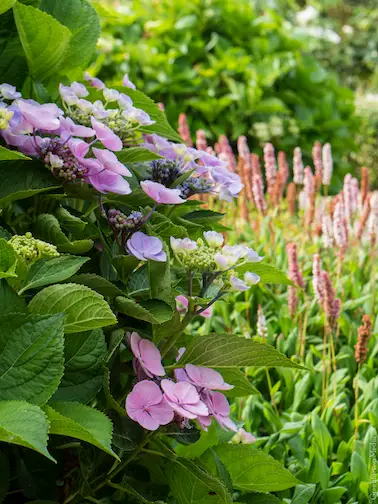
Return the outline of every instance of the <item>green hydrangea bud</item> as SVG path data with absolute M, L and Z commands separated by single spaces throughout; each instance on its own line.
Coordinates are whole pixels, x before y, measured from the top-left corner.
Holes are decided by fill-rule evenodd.
M 9 241 L 16 253 L 29 264 L 43 258 L 50 258 L 57 257 L 60 255 L 55 246 L 41 240 L 33 238 L 32 234 L 28 232 L 24 235 L 16 235 L 12 237 Z
M 6 108 L 2 108 L 1 110 L 0 108 L 0 129 L 3 130 L 7 129 L 8 128 L 10 119 L 13 117 L 14 113 L 15 112 L 10 111 Z

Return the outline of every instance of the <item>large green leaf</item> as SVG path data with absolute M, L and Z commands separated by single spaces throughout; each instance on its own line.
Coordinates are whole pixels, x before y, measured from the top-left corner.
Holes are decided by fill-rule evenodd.
M 218 444 L 219 440 L 217 429 L 215 422 L 213 422 L 209 427 L 207 431 L 201 430 L 200 439 L 193 443 L 188 445 L 177 443 L 177 446 L 175 446 L 175 452 L 181 457 L 185 458 L 194 459 L 200 457 L 204 452 L 210 448 Z
M 29 161 L 26 166 L 24 161 L 5 161 L 0 163 L 0 207 L 4 207 L 13 201 L 28 198 L 36 194 L 54 189 L 60 186 L 56 180 L 40 162 L 36 161 Z
M 15 150 L 10 150 L 2 146 L 0 146 L 0 161 L 13 160 L 17 160 L 21 159 L 25 160 L 29 160 L 31 159 L 20 152 L 19 152 Z M 0 5 L 0 9 L 1 11 L 1 7 Z
M 171 319 L 173 314 L 172 308 L 164 302 L 159 300 L 150 300 L 137 303 L 134 299 L 118 296 L 115 301 L 116 307 L 120 312 L 134 318 L 148 322 L 152 324 L 161 324 Z
M 55 392 L 63 375 L 64 366 L 63 349 L 63 324 L 64 318 L 62 314 L 47 316 L 29 315 L 22 313 L 10 313 L 0 317 L 0 400 L 16 399 L 25 400 L 34 404 L 44 404 Z
M 97 329 L 91 331 L 79 333 L 66 334 L 64 347 L 65 367 L 64 374 L 60 385 L 53 397 L 53 401 L 74 401 L 84 403 L 88 403 L 95 396 L 102 386 L 104 371 L 104 363 L 107 356 L 107 350 L 104 335 L 102 329 Z
M 9 285 L 5 279 L 0 279 L 0 300 L 1 314 L 3 315 L 7 313 L 16 312 L 27 312 L 27 307 L 25 302 L 23 298 L 18 295 Z
M 31 75 L 41 81 L 54 74 L 59 70 L 66 56 L 66 53 L 69 46 L 71 34 L 70 30 L 64 26 L 48 14 L 35 7 L 24 5 L 16 1 L 13 8 L 15 20 L 20 39 L 27 59 Z
M 104 414 L 97 410 L 87 406 L 73 402 L 53 402 L 43 408 L 50 423 L 49 433 L 53 434 L 73 437 L 89 443 L 95 446 L 118 459 L 117 455 L 113 451 L 111 447 L 112 433 L 112 424 L 109 418 Z
M 232 504 L 232 498 L 227 489 L 220 480 L 207 473 L 197 466 L 190 460 L 181 458 L 177 458 L 168 464 L 166 471 L 166 475 L 172 492 L 177 504 Z
M 314 484 L 310 484 L 308 485 L 297 485 L 293 497 L 291 504 L 308 504 L 314 494 L 316 489 L 316 485 Z
M 129 96 L 132 100 L 134 106 L 145 111 L 150 115 L 151 119 L 155 121 L 155 125 L 141 127 L 140 130 L 145 133 L 156 133 L 160 135 L 176 142 L 183 143 L 182 138 L 173 130 L 168 121 L 164 112 L 150 98 L 140 91 L 131 89 L 127 87 L 118 87 L 115 88 Z
M 2 0 L 2 2 L 0 6 L 0 15 L 2 14 L 12 7 L 15 1 L 16 0 Z
M 95 49 L 97 40 L 100 34 L 100 24 L 98 16 L 95 10 L 87 0 L 66 0 L 62 1 L 50 0 L 41 0 L 40 9 L 48 13 L 69 29 L 72 35 L 62 65 L 63 69 L 78 67 L 85 67 L 90 60 Z
M 238 369 L 219 369 L 219 371 L 222 375 L 226 383 L 228 383 L 234 386 L 234 388 L 223 392 L 228 397 L 242 397 L 249 396 L 255 394 L 259 394 L 259 392 L 250 382 L 246 377 L 244 373 Z
M 161 159 L 161 156 L 153 152 L 148 149 L 139 147 L 135 147 L 131 148 L 127 148 L 116 154 L 120 162 L 125 163 L 123 164 L 130 163 L 134 163 L 139 162 L 137 163 L 152 161 L 152 160 Z
M 20 292 L 21 293 L 27 290 L 32 289 L 59 282 L 67 279 L 74 275 L 89 258 L 78 257 L 66 255 L 64 255 L 51 259 L 42 259 L 33 264 L 30 269 L 25 280 L 23 281 Z
M 237 271 L 238 275 L 243 274 L 248 271 L 258 274 L 262 283 L 267 283 L 289 285 L 294 285 L 284 272 L 275 267 L 263 262 L 250 262 L 234 269 Z
M 273 495 L 260 493 L 255 493 L 251 494 L 244 495 L 236 502 L 242 502 L 242 504 L 283 504 L 281 503 L 283 502 Z
M 115 268 L 121 281 L 125 284 L 127 284 L 127 282 L 132 273 L 138 265 L 140 261 L 135 257 L 131 255 L 118 255 L 112 258 L 112 264 Z
M 62 313 L 66 314 L 64 328 L 67 333 L 86 331 L 115 324 L 117 321 L 108 304 L 101 295 L 85 286 L 77 284 L 63 284 L 61 285 L 55 285 L 45 288 L 36 295 L 29 304 L 29 310 L 34 313 L 47 314 L 58 313 Z
M 73 241 L 71 242 L 66 236 L 61 229 L 59 222 L 56 217 L 50 214 L 42 214 L 37 217 L 34 229 L 35 233 L 39 238 L 57 246 L 57 247 L 60 252 L 77 254 L 83 254 L 92 249 L 94 243 L 93 240 L 87 239 Z
M 105 297 L 112 297 L 120 295 L 123 295 L 123 292 L 115 285 L 109 281 L 102 277 L 93 273 L 86 273 L 82 274 L 73 276 L 75 277 L 70 278 L 70 282 L 85 285 L 99 293 Z
M 236 489 L 244 491 L 269 492 L 285 490 L 296 485 L 298 481 L 291 472 L 286 469 L 282 464 L 262 451 L 256 449 L 249 445 L 237 444 L 223 444 L 212 448 L 221 461 L 225 466 L 231 478 L 233 487 Z M 203 457 L 205 464 L 213 464 L 213 455 L 207 451 Z
M 169 249 L 164 242 L 163 247 L 168 259 L 164 262 L 152 261 L 148 261 L 149 282 L 150 290 L 150 297 L 153 299 L 158 299 L 166 303 L 171 306 L 175 306 L 175 299 L 172 290 L 172 286 L 170 266 L 170 260 Z
M 256 366 L 257 367 L 289 367 L 300 368 L 301 366 L 290 360 L 284 355 L 268 344 L 261 344 L 246 338 L 233 335 L 223 335 L 211 334 L 207 336 L 194 337 L 180 361 L 180 366 L 189 363 L 196 365 L 200 365 L 215 368 L 226 368 Z
M 13 248 L 4 238 L 0 238 L 0 279 L 4 278 L 17 277 L 16 271 L 17 261 L 18 263 L 18 258 L 17 254 Z
M 48 436 L 48 421 L 45 414 L 39 407 L 23 401 L 9 400 L 11 401 L 0 401 L 0 441 L 19 445 L 36 451 L 53 461 L 54 460 L 46 449 Z

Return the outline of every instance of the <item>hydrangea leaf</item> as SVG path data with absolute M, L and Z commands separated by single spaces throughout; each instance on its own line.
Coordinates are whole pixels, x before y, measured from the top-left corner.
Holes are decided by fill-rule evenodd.
M 211 334 L 207 336 L 194 337 L 180 361 L 180 365 L 184 365 L 188 363 L 213 368 L 235 368 L 252 366 L 259 367 L 286 367 L 301 368 L 303 367 L 289 359 L 270 345 L 258 343 L 249 339 L 232 335 Z
M 43 81 L 48 77 L 55 74 L 62 65 L 64 60 L 69 46 L 71 34 L 70 30 L 48 14 L 35 7 L 24 5 L 16 1 L 13 7 L 15 20 L 20 39 L 27 59 L 30 72 L 36 79 Z
M 237 397 L 243 397 L 261 393 L 249 382 L 244 373 L 238 369 L 219 369 L 219 371 L 222 375 L 225 382 L 230 384 L 234 386 L 234 388 L 223 392 L 228 397 L 232 398 Z
M 122 313 L 131 317 L 148 322 L 152 324 L 161 324 L 171 319 L 173 314 L 172 308 L 164 302 L 159 300 L 149 300 L 138 303 L 133 299 L 119 296 L 115 300 L 116 304 L 116 308 Z
M 44 314 L 53 313 L 62 313 L 66 314 L 64 328 L 66 333 L 81 332 L 90 330 L 115 324 L 117 321 L 108 304 L 100 294 L 83 285 L 68 283 L 66 284 L 49 286 L 38 293 L 29 304 L 29 310 L 34 313 Z
M 22 153 L 15 150 L 10 150 L 2 146 L 0 146 L 0 161 L 13 160 L 18 160 L 20 159 L 25 160 L 29 160 L 32 159 L 28 157 L 23 154 Z M 0 5 L 0 9 L 1 11 L 1 7 Z
M 50 423 L 49 433 L 52 434 L 67 436 L 82 440 L 95 446 L 119 460 L 118 456 L 114 453 L 111 446 L 112 436 L 112 424 L 109 418 L 103 413 L 90 407 L 74 402 L 53 402 L 43 408 Z
M 4 207 L 13 201 L 28 198 L 42 192 L 45 192 L 59 187 L 54 178 L 49 172 L 39 161 L 31 161 L 27 163 L 27 170 L 24 161 L 2 161 L 1 166 L 0 193 L 0 208 Z
M 72 34 L 69 43 L 62 65 L 63 69 L 69 69 L 77 67 L 85 67 L 89 61 L 96 48 L 96 43 L 100 33 L 100 24 L 98 16 L 95 10 L 87 0 L 66 0 L 62 1 L 50 0 L 42 0 L 39 8 L 52 16 L 63 25 L 69 29 Z
M 50 316 L 30 315 L 23 313 L 10 313 L 0 317 L 0 400 L 18 399 L 27 401 L 34 404 L 44 404 L 55 392 L 63 375 L 64 368 L 63 345 L 63 326 L 64 316 L 60 314 Z
M 84 273 L 82 274 L 76 275 L 70 278 L 70 282 L 85 285 L 99 293 L 105 297 L 113 297 L 118 296 L 123 294 L 122 290 L 112 283 L 104 278 L 100 276 L 93 273 Z
M 101 388 L 103 382 L 104 372 L 103 366 L 107 356 L 107 351 L 104 334 L 100 328 L 95 330 L 79 333 L 66 334 L 64 347 L 65 367 L 63 378 L 58 389 L 53 396 L 53 401 L 74 401 L 82 403 L 87 403 L 92 400 L 97 393 Z
M 13 312 L 27 312 L 27 307 L 25 302 L 23 298 L 19 296 L 15 290 L 9 285 L 5 279 L 0 279 L 0 303 L 1 311 L 2 315 Z
M 242 276 L 246 272 L 252 272 L 258 274 L 262 283 L 266 283 L 286 285 L 294 285 L 294 283 L 289 279 L 285 273 L 274 266 L 268 264 L 263 262 L 249 262 L 239 267 L 234 268 L 238 276 Z
M 41 259 L 32 265 L 23 283 L 19 293 L 32 289 L 59 282 L 67 279 L 74 275 L 89 258 L 71 256 L 69 255 L 64 255 L 51 259 Z
M 32 449 L 43 455 L 53 461 L 55 461 L 51 455 L 47 452 L 48 428 L 48 421 L 44 412 L 38 406 L 30 404 L 24 401 L 12 400 L 7 401 L 0 401 L 0 441 L 15 444 Z
M 124 164 L 129 163 L 140 163 L 147 162 L 158 159 L 162 157 L 148 149 L 140 147 L 130 147 L 132 148 L 123 149 L 121 152 L 117 153 L 118 160 Z
M 2 14 L 11 8 L 14 4 L 15 0 L 2 0 L 2 4 L 0 6 L 0 15 Z
M 249 445 L 237 444 L 223 444 L 212 448 L 217 456 L 225 466 L 231 478 L 233 487 L 238 490 L 247 491 L 266 492 L 281 491 L 292 487 L 299 483 L 292 473 L 286 469 L 283 465 L 272 457 L 260 450 L 258 450 Z M 208 451 L 204 454 L 202 458 L 205 464 L 209 468 L 215 464 L 212 453 Z M 216 468 L 213 468 L 215 473 Z
M 0 279 L 3 278 L 17 277 L 16 271 L 17 261 L 18 263 L 18 258 L 17 254 L 13 248 L 4 238 L 0 238 Z

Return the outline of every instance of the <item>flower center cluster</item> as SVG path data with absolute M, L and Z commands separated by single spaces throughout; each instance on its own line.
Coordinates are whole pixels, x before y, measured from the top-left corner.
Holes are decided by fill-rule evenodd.
M 54 176 L 64 181 L 71 182 L 79 179 L 80 180 L 84 178 L 87 171 L 85 167 L 80 165 L 75 157 L 72 153 L 67 144 L 62 142 L 59 138 L 49 139 L 46 138 L 39 148 L 41 157 L 44 162 L 50 169 Z

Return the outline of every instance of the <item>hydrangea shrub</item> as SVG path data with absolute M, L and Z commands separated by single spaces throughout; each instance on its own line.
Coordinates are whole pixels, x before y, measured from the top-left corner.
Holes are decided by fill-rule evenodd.
M 59 2 L 44 0 L 37 7 L 9 1 L 6 16 L 13 14 L 34 86 L 32 90 L 25 82 L 20 92 L 13 79 L 0 84 L 0 210 L 0 461 L 4 476 L 1 488 L 8 503 L 17 492 L 24 501 L 88 502 L 228 503 L 262 493 L 279 491 L 294 486 L 298 479 L 271 457 L 249 444 L 256 441 L 233 415 L 229 400 L 257 392 L 242 372 L 245 367 L 299 367 L 272 347 L 230 334 L 187 335 L 184 330 L 197 316 L 210 317 L 214 302 L 223 302 L 231 292 L 248 290 L 259 282 L 291 283 L 284 274 L 263 260 L 255 251 L 243 245 L 228 246 L 223 235 L 222 214 L 203 209 L 197 196 L 206 193 L 229 202 L 243 189 L 239 177 L 228 170 L 220 159 L 206 152 L 187 147 L 169 125 L 163 112 L 125 76 L 122 87 L 113 90 L 86 74 L 82 82 L 68 82 L 73 54 L 82 46 L 74 22 L 63 17 L 71 12 L 91 12 L 87 2 L 71 0 L 64 12 Z M 56 101 L 36 100 L 35 86 L 44 80 Z M 55 61 L 50 63 L 50 48 L 46 46 L 43 67 L 41 51 L 52 28 L 55 34 Z M 66 77 L 53 91 L 52 80 L 61 70 Z M 38 38 L 34 29 L 39 22 Z

